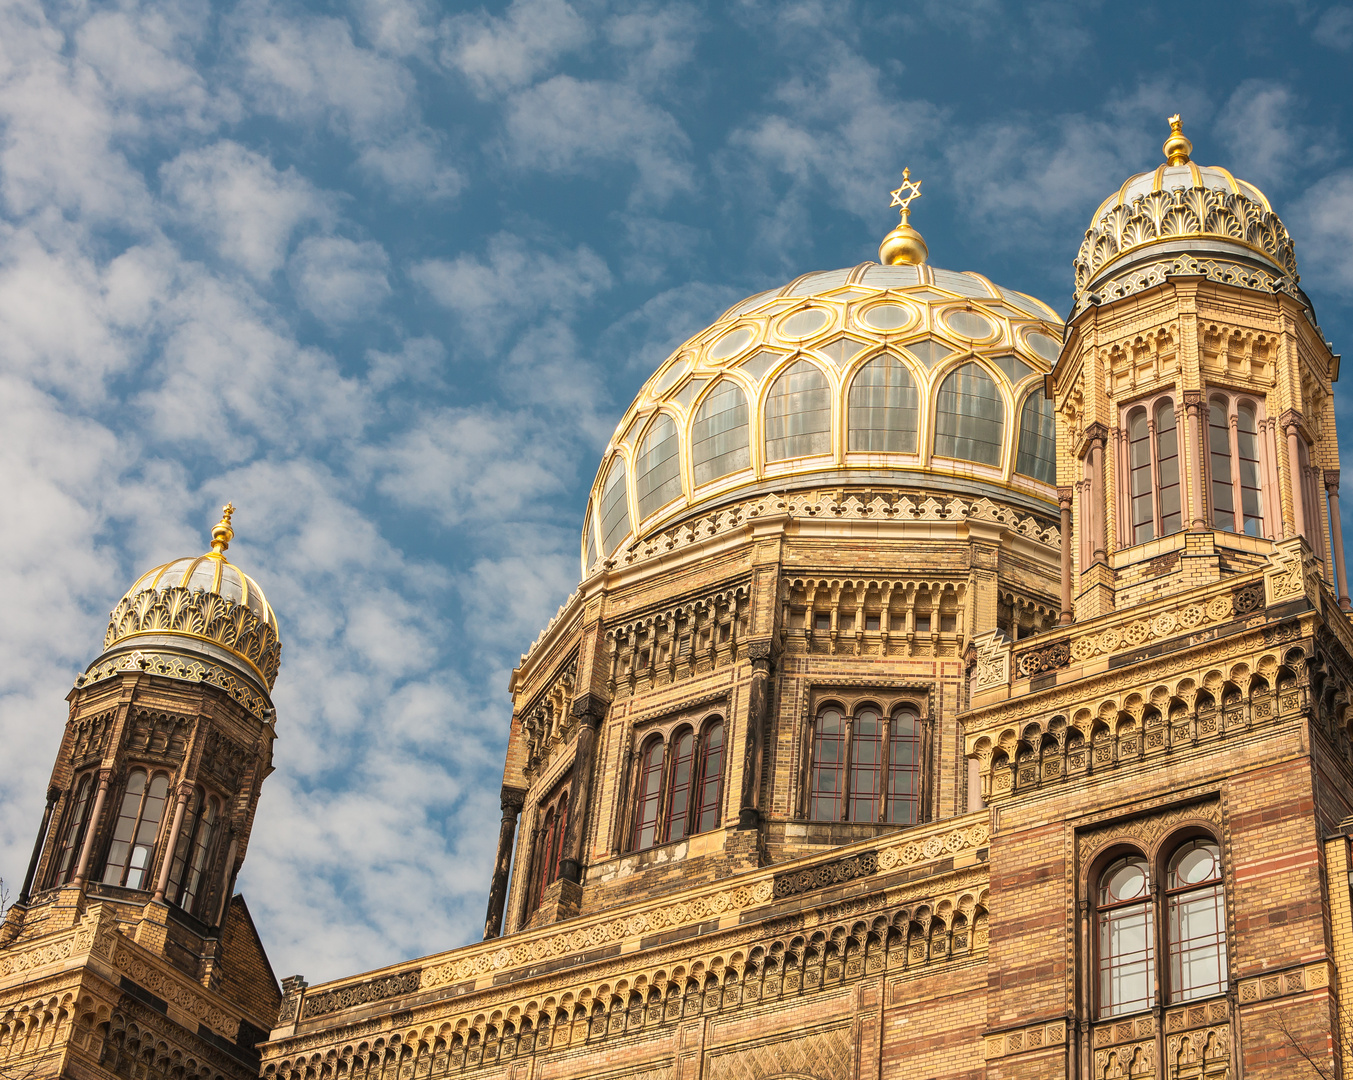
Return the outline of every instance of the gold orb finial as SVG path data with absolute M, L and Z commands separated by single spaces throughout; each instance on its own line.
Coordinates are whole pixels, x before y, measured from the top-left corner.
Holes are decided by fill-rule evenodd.
M 899 188 L 891 192 L 892 200 L 890 205 L 900 208 L 900 223 L 884 239 L 879 249 L 880 263 L 884 265 L 922 265 L 928 257 L 928 248 L 920 233 L 909 225 L 909 210 L 911 202 L 921 196 L 921 180 L 911 180 L 909 166 L 903 171 L 903 182 Z
M 1169 117 L 1171 133 L 1163 144 L 1162 149 L 1169 165 L 1174 166 L 1188 164 L 1193 147 L 1191 141 L 1183 134 L 1180 113 Z
M 231 519 L 235 509 L 232 502 L 222 508 L 222 519 L 212 530 L 211 550 L 218 554 L 224 554 L 235 533 L 231 525 Z

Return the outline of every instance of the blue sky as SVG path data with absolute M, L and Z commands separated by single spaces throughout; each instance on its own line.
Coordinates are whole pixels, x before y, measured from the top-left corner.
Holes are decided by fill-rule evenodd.
M 1182 111 L 1198 162 L 1224 165 L 1263 188 L 1294 235 L 1304 282 L 1335 350 L 1353 340 L 1353 6 L 1271 2 L 1177 5 L 921 0 L 909 3 L 608 3 L 525 0 L 482 7 L 403 0 L 67 3 L 0 0 L 0 589 L 9 609 L 0 626 L 0 875 L 15 885 L 23 876 L 73 676 L 98 653 L 108 610 L 142 569 L 204 548 L 222 502 L 238 505 L 231 557 L 262 582 L 281 619 L 285 656 L 275 695 L 280 736 L 241 883 L 279 972 L 323 979 L 472 941 L 482 926 L 509 712 L 507 673 L 578 579 L 578 528 L 601 448 L 634 391 L 675 346 L 739 298 L 806 272 L 869 260 L 897 216 L 887 205 L 904 164 L 925 182 L 913 215 L 939 267 L 976 270 L 1067 310 L 1074 253 L 1094 207 L 1129 174 L 1157 165 L 1169 113 Z

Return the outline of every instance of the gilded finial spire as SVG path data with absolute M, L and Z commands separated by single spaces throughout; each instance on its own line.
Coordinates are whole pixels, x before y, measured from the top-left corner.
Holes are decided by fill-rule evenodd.
M 1193 147 L 1191 141 L 1183 134 L 1180 114 L 1176 114 L 1168 118 L 1171 131 L 1169 136 L 1165 141 L 1162 148 L 1169 165 L 1174 166 L 1188 164 Z
M 900 223 L 884 239 L 879 250 L 880 262 L 884 265 L 896 265 L 901 264 L 918 265 L 923 264 L 928 256 L 928 248 L 920 234 L 909 223 L 910 203 L 921 196 L 921 180 L 911 180 L 909 166 L 903 171 L 903 180 L 899 188 L 891 192 L 892 197 L 891 206 L 900 208 Z
M 231 525 L 231 519 L 235 509 L 232 503 L 228 503 L 222 510 L 222 519 L 212 530 L 211 550 L 218 554 L 224 554 L 235 533 Z

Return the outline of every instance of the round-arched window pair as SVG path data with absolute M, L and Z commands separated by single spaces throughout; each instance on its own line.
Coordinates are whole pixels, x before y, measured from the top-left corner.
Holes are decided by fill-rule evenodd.
M 1163 919 L 1158 909 L 1161 902 L 1152 889 L 1150 862 L 1139 852 L 1121 856 L 1100 873 L 1096 893 L 1096 952 L 1098 1012 L 1101 1017 L 1119 1016 L 1151 1009 L 1159 999 L 1175 1004 L 1223 993 L 1227 984 L 1224 886 L 1218 845 L 1210 839 L 1193 839 L 1178 847 L 1166 862 Z M 1163 950 L 1169 961 L 1162 973 L 1156 959 Z

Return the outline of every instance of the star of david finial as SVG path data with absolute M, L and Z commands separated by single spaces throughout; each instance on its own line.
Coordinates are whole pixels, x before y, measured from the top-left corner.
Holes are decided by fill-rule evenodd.
M 903 182 L 899 188 L 891 192 L 892 198 L 890 206 L 899 207 L 903 221 L 907 219 L 911 202 L 915 199 L 921 197 L 921 180 L 911 180 L 909 167 L 904 167 Z

